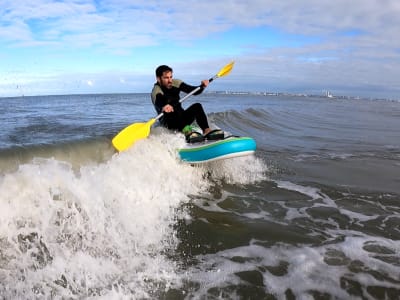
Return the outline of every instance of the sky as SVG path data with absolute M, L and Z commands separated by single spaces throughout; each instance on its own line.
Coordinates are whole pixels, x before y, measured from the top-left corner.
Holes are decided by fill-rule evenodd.
M 400 99 L 400 0 L 213 0 L 192 1 L 112 0 L 0 0 L 0 97 L 38 95 L 101 93 L 133 93 L 150 92 L 155 79 L 154 70 L 158 65 L 166 64 L 174 68 L 174 77 L 193 85 L 216 74 L 225 65 L 233 60 L 236 64 L 230 74 L 215 81 L 209 87 L 210 91 L 286 92 L 322 95 L 328 90 L 334 95 Z

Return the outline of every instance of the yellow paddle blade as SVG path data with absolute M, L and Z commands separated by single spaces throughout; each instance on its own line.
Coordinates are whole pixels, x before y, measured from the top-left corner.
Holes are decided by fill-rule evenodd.
M 231 62 L 225 66 L 218 72 L 216 76 L 219 77 L 221 77 L 226 75 L 230 73 L 233 67 L 234 63 L 234 61 Z
M 120 152 L 125 150 L 132 146 L 135 142 L 139 140 L 147 137 L 150 133 L 150 129 L 156 120 L 154 118 L 145 123 L 135 123 L 128 126 L 121 131 L 113 138 L 112 143 L 115 148 Z

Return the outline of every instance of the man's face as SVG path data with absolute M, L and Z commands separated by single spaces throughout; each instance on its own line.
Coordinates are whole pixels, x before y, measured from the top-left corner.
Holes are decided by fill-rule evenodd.
M 165 71 L 161 77 L 158 77 L 158 81 L 160 85 L 165 87 L 169 89 L 172 88 L 172 77 L 173 79 L 172 72 L 170 71 Z

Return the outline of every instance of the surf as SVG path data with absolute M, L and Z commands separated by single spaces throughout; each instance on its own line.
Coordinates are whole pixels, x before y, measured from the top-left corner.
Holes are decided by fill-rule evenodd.
M 178 158 L 177 149 L 182 141 L 180 137 L 160 129 L 147 139 L 140 141 L 132 148 L 122 153 L 114 153 L 107 159 L 96 162 L 87 160 L 82 164 L 55 158 L 56 152 L 48 151 L 44 157 L 36 156 L 11 171 L 3 171 L 0 180 L 0 201 L 1 211 L 0 242 L 3 255 L 0 261 L 2 266 L 0 291 L 4 297 L 26 297 L 47 296 L 56 294 L 62 297 L 83 296 L 128 295 L 140 298 L 154 297 L 156 293 L 168 288 L 181 285 L 185 275 L 181 273 L 178 262 L 169 256 L 180 244 L 175 227 L 177 221 L 191 218 L 185 206 L 198 196 L 205 193 L 218 181 L 230 181 L 244 184 L 255 180 L 254 171 L 249 161 L 244 162 L 248 169 L 243 169 L 243 163 L 222 165 L 221 173 L 214 173 L 210 178 L 210 169 L 195 167 L 182 163 Z M 259 173 L 259 181 L 263 176 L 263 170 L 258 166 Z M 256 166 L 260 163 L 255 158 L 252 163 Z M 24 280 L 19 279 L 24 273 Z M 89 152 L 94 150 L 92 145 Z

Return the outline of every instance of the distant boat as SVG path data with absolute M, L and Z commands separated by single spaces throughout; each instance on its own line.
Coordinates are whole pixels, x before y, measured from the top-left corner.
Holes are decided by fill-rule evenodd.
M 326 91 L 326 97 L 331 98 L 333 98 L 333 96 L 330 91 Z

